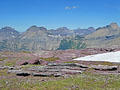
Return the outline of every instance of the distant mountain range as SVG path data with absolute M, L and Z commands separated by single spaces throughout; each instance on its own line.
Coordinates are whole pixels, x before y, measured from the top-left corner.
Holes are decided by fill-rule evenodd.
M 58 50 L 73 49 L 77 49 L 90 48 L 111 47 L 119 47 L 120 45 L 120 27 L 115 23 L 111 23 L 111 24 L 104 27 L 101 27 L 97 29 L 95 29 L 92 27 L 91 27 L 87 29 L 81 29 L 79 28 L 74 30 L 70 30 L 66 27 L 62 27 L 55 30 L 54 29 L 48 30 L 46 29 L 48 28 L 42 27 L 32 26 L 25 31 L 26 32 L 21 33 L 10 27 L 5 27 L 0 29 L 0 49 L 1 51 L 5 50 L 16 51 L 31 51 L 48 50 L 55 50 L 60 49 Z
M 92 48 L 107 48 L 105 47 L 110 48 L 116 48 L 120 47 L 120 27 L 116 24 L 118 23 L 111 23 L 111 24 L 104 27 L 103 27 L 96 29 L 96 31 L 90 34 L 85 36 L 85 42 L 87 45 L 87 47 Z

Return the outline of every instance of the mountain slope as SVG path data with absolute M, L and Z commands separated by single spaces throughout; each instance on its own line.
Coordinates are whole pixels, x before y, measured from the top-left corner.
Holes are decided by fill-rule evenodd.
M 79 28 L 74 30 L 74 32 L 76 35 L 85 36 L 96 31 L 96 29 L 92 27 L 87 28 L 89 29 L 81 29 Z
M 42 27 L 33 26 L 28 29 L 28 30 L 18 37 L 18 42 L 19 40 L 18 44 L 18 48 L 21 50 L 28 50 L 32 51 L 41 50 L 56 50 L 54 49 L 58 48 L 60 42 L 62 38 L 60 37 L 55 37 L 51 35 L 49 35 L 48 30 L 46 28 Z
M 85 41 L 87 45 L 88 48 L 93 48 L 108 47 L 112 47 L 118 45 L 116 46 L 120 45 L 119 43 L 120 41 L 119 37 L 120 39 L 120 27 L 115 23 L 111 23 L 111 24 L 101 28 L 99 28 L 96 30 L 97 31 L 90 34 L 85 37 Z M 117 43 L 114 43 L 115 42 Z
M 19 32 L 14 29 L 10 27 L 5 27 L 1 29 L 0 30 L 0 41 L 4 40 L 8 40 L 13 39 L 19 36 Z

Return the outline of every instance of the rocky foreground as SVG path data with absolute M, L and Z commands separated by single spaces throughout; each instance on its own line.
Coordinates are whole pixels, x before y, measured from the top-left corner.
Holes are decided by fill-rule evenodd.
M 34 66 L 24 69 L 23 69 L 20 67 L 14 67 L 4 66 L 0 66 L 0 70 L 2 70 L 7 69 L 7 72 L 8 74 L 12 73 L 17 75 L 18 76 L 31 76 L 29 75 L 36 77 L 36 76 L 39 77 L 52 77 L 50 76 L 58 77 L 63 76 L 63 77 L 71 75 L 80 74 L 86 71 L 89 71 L 89 69 L 94 69 L 91 71 L 93 71 L 100 74 L 120 74 L 120 71 L 119 66 L 115 66 L 101 65 L 94 65 L 88 66 L 76 63 L 49 63 L 48 65 L 44 66 Z
M 120 86 L 119 87 L 120 77 L 120 70 L 119 63 L 94 61 L 74 61 L 75 58 L 92 55 L 97 54 L 120 51 L 120 49 L 113 49 L 109 48 L 105 49 L 103 48 L 95 49 L 88 48 L 90 49 L 76 50 L 66 50 L 48 51 L 32 52 L 28 52 L 22 51 L 24 52 L 7 52 L 9 51 L 4 52 L 0 52 L 0 90 L 66 90 L 67 87 L 67 90 L 98 90 L 96 89 L 103 90 L 119 90 Z
M 120 74 L 119 67 L 117 66 L 100 65 L 94 65 L 88 66 L 76 63 L 49 63 L 48 65 L 42 66 L 33 66 L 29 68 L 25 69 L 21 69 L 20 67 L 11 67 L 3 66 L 5 67 L 0 67 L 0 69 L 8 69 L 8 73 L 13 73 L 17 75 L 18 76 L 31 76 L 29 75 L 34 76 L 45 77 L 49 77 L 53 76 L 56 77 L 63 76 L 67 76 L 76 74 L 80 74 L 84 72 L 90 70 L 88 69 L 93 69 L 94 72 L 97 72 L 101 74 L 103 73 L 106 74 Z
M 29 52 L 15 53 L 9 52 L 1 53 L 1 57 L 7 58 L 7 60 L 0 61 L 1 64 L 0 69 L 0 70 L 4 70 L 5 69 L 8 74 L 14 74 L 17 76 L 30 76 L 37 77 L 35 76 L 44 77 L 49 77 L 53 76 L 54 77 L 67 76 L 71 75 L 80 74 L 85 72 L 89 72 L 103 74 L 118 74 L 120 73 L 119 64 L 117 63 L 102 62 L 98 62 L 82 61 L 74 61 L 73 59 L 77 57 L 88 56 L 88 55 L 92 55 L 100 53 L 104 53 L 111 52 L 119 51 L 119 49 L 112 49 L 108 48 L 108 49 L 101 48 L 99 49 L 93 49 L 75 50 L 57 51 L 43 51 L 40 53 L 27 53 Z M 11 63 L 11 65 L 5 66 L 7 65 L 3 63 L 9 62 L 12 61 Z M 22 58 L 24 57 L 24 59 L 27 58 L 26 60 L 16 60 L 19 58 L 23 57 Z M 14 63 L 13 61 L 14 58 L 17 58 Z M 12 65 L 13 63 L 15 64 L 13 65 Z M 3 54 L 5 55 L 2 55 Z M 10 60 L 11 59 L 13 60 Z

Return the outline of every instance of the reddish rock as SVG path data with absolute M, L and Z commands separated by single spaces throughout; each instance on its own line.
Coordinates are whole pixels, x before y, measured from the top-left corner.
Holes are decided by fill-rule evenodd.
M 19 65 L 27 65 L 28 63 L 28 61 L 23 60 L 16 63 Z
M 39 60 L 40 65 L 47 65 L 48 63 L 48 61 L 43 60 Z
M 92 68 L 96 69 L 94 70 L 106 71 L 113 71 L 117 70 L 118 66 L 114 66 L 102 65 L 92 65 Z
M 40 64 L 39 59 L 32 59 L 27 62 L 30 64 Z

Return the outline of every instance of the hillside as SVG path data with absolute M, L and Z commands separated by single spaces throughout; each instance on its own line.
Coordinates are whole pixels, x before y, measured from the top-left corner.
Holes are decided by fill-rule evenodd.
M 99 29 L 93 29 L 95 28 L 91 27 L 87 29 L 80 29 L 71 30 L 66 27 L 62 27 L 55 29 L 48 30 L 47 28 L 43 27 L 32 26 L 25 31 L 26 32 L 20 33 L 14 29 L 10 27 L 5 27 L 1 29 L 0 30 L 0 51 L 10 50 L 11 51 L 32 51 L 49 50 L 58 50 L 75 49 L 93 48 L 118 48 L 120 45 L 120 27 L 116 24 L 118 23 L 110 23 L 112 24 L 103 27 L 97 28 Z
M 120 44 L 119 45 L 120 39 L 119 40 L 120 36 L 120 27 L 115 23 L 111 23 L 111 24 L 104 27 L 99 28 L 96 30 L 97 31 L 85 36 L 85 41 L 87 45 L 88 48 L 105 48 L 103 47 L 107 48 L 118 47 Z
M 47 28 L 43 27 L 32 26 L 29 28 L 24 32 L 20 34 L 20 33 L 10 27 L 6 27 L 1 29 L 0 32 L 1 37 L 0 46 L 0 50 L 3 51 L 7 50 L 14 51 L 31 51 L 48 50 L 56 50 L 61 48 L 63 51 L 63 47 L 65 49 L 80 49 L 84 47 L 84 46 L 81 47 L 83 40 L 84 39 L 76 38 L 78 36 L 83 37 L 83 35 L 85 35 L 89 34 L 85 32 L 90 31 L 89 33 L 91 32 L 90 28 L 88 31 L 88 29 L 84 29 L 84 33 L 81 29 L 77 30 L 71 30 L 66 27 L 62 27 L 55 30 L 48 30 Z M 68 45 L 71 47 L 66 47 L 66 44 L 70 44 L 68 43 L 64 43 L 61 41 L 65 41 L 63 40 L 71 41 L 71 45 Z M 60 45 L 62 44 L 62 49 Z

